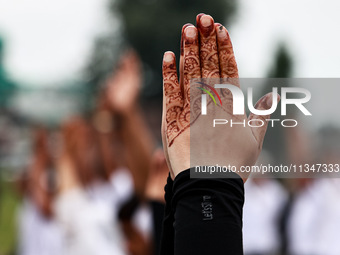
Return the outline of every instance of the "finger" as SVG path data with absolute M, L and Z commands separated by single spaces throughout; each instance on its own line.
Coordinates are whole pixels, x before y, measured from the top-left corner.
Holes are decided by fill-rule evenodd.
M 191 25 L 186 27 L 183 34 L 183 66 L 182 73 L 184 78 L 183 82 L 184 100 L 184 105 L 190 105 L 190 80 L 201 77 L 200 61 L 199 52 L 199 47 L 198 32 L 195 26 Z
M 161 169 L 163 164 L 165 163 L 166 165 L 166 158 L 165 160 L 164 150 L 159 148 L 154 152 L 153 157 L 154 164 L 157 169 L 156 171 L 158 172 L 162 170 L 159 169 Z
M 141 71 L 141 61 L 137 52 L 133 49 L 129 49 L 126 55 L 127 55 L 128 63 L 127 68 L 132 71 L 134 71 L 140 73 Z
M 220 78 L 219 69 L 219 62 L 217 48 L 217 43 L 214 22 L 213 18 L 209 15 L 203 15 L 197 18 L 197 25 L 199 33 L 200 43 L 200 59 L 202 78 Z
M 196 24 L 198 24 L 200 19 L 203 15 L 207 15 L 204 13 L 199 13 L 196 17 Z
M 138 95 L 141 88 L 141 65 L 140 60 L 137 53 L 133 49 L 129 49 L 126 54 L 126 60 L 124 72 L 122 75 L 125 82 L 124 83 L 125 89 L 125 93 L 130 95 L 130 97 L 133 101 L 137 100 Z
M 180 50 L 180 60 L 179 64 L 180 78 L 179 82 L 183 93 L 184 89 L 183 86 L 184 82 L 184 75 L 182 71 L 183 70 L 184 62 L 184 32 L 185 28 L 189 26 L 193 26 L 192 24 L 188 23 L 184 25 L 183 26 L 181 32 Z
M 221 78 L 238 78 L 238 70 L 236 62 L 232 44 L 229 34 L 226 28 L 220 24 L 219 23 L 215 23 L 215 29 L 217 36 L 218 51 L 219 61 L 220 74 Z
M 180 86 L 179 86 L 176 67 L 175 57 L 174 53 L 170 52 L 165 52 L 163 60 L 163 86 L 165 105 L 166 112 L 165 113 L 166 135 L 169 147 L 171 146 L 174 139 L 180 132 L 178 125 L 178 121 L 183 107 L 183 98 Z
M 265 135 L 267 129 L 268 123 L 267 119 L 270 119 L 270 115 L 258 115 L 251 113 L 248 119 L 249 122 L 251 119 L 250 125 L 255 127 L 251 127 L 252 131 L 252 132 L 260 147 L 262 148 L 262 146 Z M 269 93 L 259 99 L 255 106 L 255 109 L 260 110 L 269 110 L 272 106 L 274 104 L 278 105 L 277 104 L 280 99 L 280 95 L 277 95 L 277 98 L 273 100 L 273 93 Z M 275 102 L 273 101 L 276 100 Z
M 130 50 L 125 50 L 120 57 L 118 63 L 117 69 L 119 70 L 128 69 L 129 67 L 130 61 L 131 63 L 131 58 L 133 57 L 133 53 L 132 50 L 128 49 Z

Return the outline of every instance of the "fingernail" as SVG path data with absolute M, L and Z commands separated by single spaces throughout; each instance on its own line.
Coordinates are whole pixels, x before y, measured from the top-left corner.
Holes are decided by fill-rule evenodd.
M 184 24 L 182 28 L 182 33 L 184 31 L 186 27 L 190 26 L 194 26 L 190 23 L 185 23 L 187 24 Z
M 218 34 L 217 32 L 218 36 L 218 37 L 222 38 L 226 38 L 227 36 L 226 30 L 224 29 L 222 25 L 218 27 Z
M 196 30 L 194 26 L 188 26 L 185 30 L 185 34 L 187 38 L 195 38 L 197 34 Z
M 172 62 L 174 60 L 173 55 L 171 52 L 165 52 L 164 55 L 164 59 L 163 57 L 164 62 Z
M 190 23 L 185 23 L 187 24 L 183 25 L 181 34 L 182 36 L 181 35 L 180 49 L 180 53 L 182 57 L 184 53 L 183 46 L 183 35 L 186 28 L 186 27 L 190 26 L 194 26 Z
M 206 15 L 203 13 L 201 13 L 197 15 L 196 18 L 196 25 L 198 25 L 199 21 L 203 15 Z
M 200 20 L 200 22 L 203 27 L 207 27 L 211 26 L 213 21 L 212 22 L 212 17 L 209 15 L 203 15 Z

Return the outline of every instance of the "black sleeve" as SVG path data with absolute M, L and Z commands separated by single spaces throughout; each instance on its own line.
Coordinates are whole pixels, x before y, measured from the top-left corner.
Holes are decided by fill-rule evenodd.
M 158 255 L 160 252 L 161 237 L 163 220 L 165 207 L 165 204 L 161 202 L 155 201 L 150 201 L 149 203 L 152 210 L 153 226 L 153 247 L 154 251 L 153 254 Z
M 171 203 L 173 195 L 173 182 L 169 174 L 168 178 L 167 179 L 167 183 L 164 188 L 165 192 L 165 203 L 166 201 L 164 212 L 163 225 L 161 237 L 160 250 L 159 254 L 162 255 L 174 255 L 174 230 L 173 226 L 174 220 L 174 214 L 171 205 Z
M 244 201 L 244 188 L 242 179 L 235 174 L 235 178 L 213 179 L 190 179 L 190 170 L 186 170 L 177 175 L 173 184 L 171 206 L 173 221 L 173 232 L 169 229 L 169 234 L 173 234 L 173 238 L 174 247 L 171 253 L 160 253 L 165 254 L 185 255 L 192 254 L 198 255 L 203 254 L 223 255 L 228 254 L 236 255 L 243 254 L 242 235 L 242 213 Z

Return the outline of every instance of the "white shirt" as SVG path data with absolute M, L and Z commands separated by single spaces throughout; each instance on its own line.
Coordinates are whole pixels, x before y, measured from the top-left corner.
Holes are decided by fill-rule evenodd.
M 63 243 L 63 239 L 62 230 L 54 219 L 47 219 L 42 216 L 34 204 L 30 200 L 26 199 L 20 209 L 19 214 L 18 224 L 19 232 L 19 255 L 63 255 L 62 251 Z
M 63 230 L 66 241 L 64 255 L 95 255 L 99 254 L 104 255 L 122 255 L 126 254 L 124 239 L 117 216 L 119 205 L 124 202 L 125 198 L 130 196 L 129 193 L 133 186 L 127 171 L 121 171 L 117 170 L 113 176 L 119 176 L 112 178 L 111 182 L 106 183 L 98 182 L 94 184 L 86 190 L 79 188 L 75 188 L 64 194 L 59 197 L 56 202 L 56 210 L 58 218 Z M 125 188 L 117 189 L 116 181 Z
M 316 179 L 315 181 L 299 194 L 296 197 L 288 224 L 288 234 L 291 254 L 302 255 L 316 254 L 317 255 L 336 255 L 340 254 L 340 245 L 339 241 L 340 231 L 340 205 L 339 201 L 340 195 L 340 179 Z
M 245 184 L 245 203 L 243 213 L 243 241 L 245 254 L 249 253 L 272 254 L 278 251 L 279 246 L 278 225 L 278 217 L 283 206 L 288 197 L 286 192 L 277 181 L 270 179 L 260 180 L 260 184 L 255 183 L 251 178 Z

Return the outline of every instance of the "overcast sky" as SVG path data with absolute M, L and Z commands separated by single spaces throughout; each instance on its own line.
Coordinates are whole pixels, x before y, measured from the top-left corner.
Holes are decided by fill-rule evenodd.
M 0 32 L 6 41 L 6 53 L 5 64 L 12 77 L 26 83 L 40 85 L 57 83 L 67 79 L 76 78 L 79 73 L 86 63 L 92 48 L 93 39 L 99 34 L 104 33 L 109 24 L 106 9 L 106 0 L 57 0 L 52 1 L 40 0 L 0 0 Z
M 56 1 L 36 0 L 0 0 L 0 32 L 6 40 L 6 53 L 5 64 L 12 77 L 27 84 L 33 84 L 40 85 L 58 83 L 68 79 L 77 78 L 85 64 L 91 51 L 93 40 L 98 34 L 104 33 L 109 26 L 108 17 L 106 10 L 107 0 L 60 0 Z M 232 37 L 241 77 L 265 77 L 272 60 L 272 54 L 279 41 L 287 42 L 295 61 L 294 77 L 340 77 L 340 39 L 339 32 L 340 16 L 338 12 L 340 8 L 340 2 L 335 0 L 239 0 L 239 16 L 229 29 Z
M 265 77 L 272 60 L 269 53 L 274 51 L 280 41 L 287 43 L 294 58 L 295 66 L 294 77 L 340 77 L 340 37 L 339 33 L 340 23 L 340 2 L 335 0 L 251 0 L 240 0 L 240 14 L 237 21 L 231 28 L 231 33 L 238 63 L 240 67 L 240 76 L 245 77 Z

